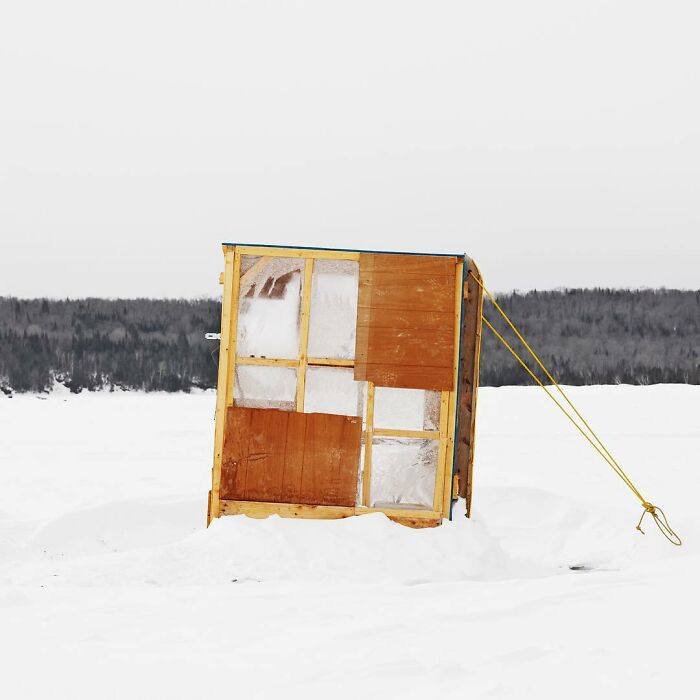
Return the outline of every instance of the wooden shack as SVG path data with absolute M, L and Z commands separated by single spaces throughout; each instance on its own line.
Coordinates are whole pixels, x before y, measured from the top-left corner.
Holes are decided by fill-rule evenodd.
M 207 522 L 222 515 L 244 514 L 252 517 L 339 518 L 380 511 L 397 522 L 414 527 L 436 526 L 450 516 L 456 498 L 465 498 L 470 513 L 476 399 L 481 328 L 482 291 L 472 275 L 480 276 L 472 260 L 464 255 L 402 253 L 224 244 L 223 296 L 218 374 L 214 461 Z

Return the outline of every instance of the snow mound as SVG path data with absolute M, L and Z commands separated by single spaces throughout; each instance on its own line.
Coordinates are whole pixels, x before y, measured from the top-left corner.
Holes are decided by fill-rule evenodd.
M 535 389 L 513 387 L 480 391 L 473 517 L 468 521 L 457 507 L 452 521 L 434 529 L 409 529 L 376 514 L 333 521 L 223 517 L 205 529 L 206 497 L 210 482 L 214 395 L 139 395 L 20 396 L 0 403 L 0 656 L 6 661 L 2 683 L 11 697 L 46 698 L 114 697 L 190 698 L 232 692 L 251 698 L 351 698 L 358 694 L 408 698 L 455 694 L 466 688 L 470 696 L 527 699 L 688 696 L 696 654 L 692 636 L 700 621 L 695 603 L 699 564 L 696 501 L 700 476 L 695 464 L 700 445 L 697 409 L 700 387 L 577 387 L 570 391 L 593 425 L 613 431 L 602 435 L 645 495 L 664 508 L 686 543 L 680 548 L 669 545 L 648 520 L 644 537 L 633 528 L 642 510 L 636 500 Z
M 466 520 L 461 512 L 438 528 L 413 529 L 394 523 L 380 513 L 330 521 L 285 519 L 275 516 L 260 520 L 241 516 L 216 519 L 208 530 L 202 527 L 202 504 L 197 501 L 167 504 L 116 503 L 72 513 L 47 523 L 28 541 L 26 549 L 30 559 L 38 558 L 53 571 L 58 583 L 82 586 L 119 586 L 139 584 L 170 586 L 254 582 L 306 582 L 410 585 L 460 581 L 489 581 L 554 575 L 566 568 L 565 551 L 570 528 L 561 524 L 576 523 L 583 529 L 591 525 L 581 511 L 556 501 L 553 508 L 546 509 L 548 496 L 534 490 L 523 495 L 502 489 L 498 497 L 506 503 L 529 499 L 530 504 L 539 499 L 540 513 L 550 514 L 496 538 L 479 519 Z M 556 533 L 551 541 L 537 535 L 537 531 Z M 545 545 L 542 550 L 531 545 L 532 538 Z
M 127 501 L 102 505 L 98 507 L 71 512 L 52 520 L 41 526 L 28 543 L 28 549 L 35 553 L 63 557 L 96 555 L 161 545 L 180 540 L 197 528 L 193 523 L 202 522 L 202 502 L 194 500 L 176 503 L 156 503 L 144 501 Z

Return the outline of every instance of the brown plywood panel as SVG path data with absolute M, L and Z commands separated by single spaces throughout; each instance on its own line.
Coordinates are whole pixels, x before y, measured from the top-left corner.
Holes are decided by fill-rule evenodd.
M 415 309 L 396 309 L 391 318 L 391 327 L 398 330 L 402 330 L 407 329 L 411 330 L 418 329 L 428 330 L 433 329 L 442 329 L 453 323 L 454 315 L 454 310 L 444 311 L 418 311 Z M 359 307 L 357 313 L 357 326 L 369 326 L 372 318 L 372 309 L 369 307 Z
M 284 469 L 281 494 L 277 502 L 290 503 L 300 503 L 305 440 L 306 436 L 306 413 L 289 412 L 286 430 L 286 444 Z
M 245 491 L 246 473 L 247 462 L 246 458 L 249 447 L 250 423 L 252 416 L 250 411 L 241 410 L 233 411 L 229 408 L 226 413 L 223 443 L 220 489 L 220 498 L 224 499 L 233 493 L 240 493 Z M 237 436 L 236 440 L 232 440 L 232 436 Z
M 245 463 L 246 471 L 244 492 L 248 501 L 275 501 L 281 496 L 286 450 L 287 418 L 284 411 L 274 410 L 257 410 L 252 413 L 249 425 L 247 457 Z M 276 436 L 271 441 L 270 436 Z
M 364 254 L 360 254 L 360 264 L 355 364 L 355 379 L 371 381 L 380 386 L 436 390 L 450 390 L 454 388 L 455 275 L 459 258 L 448 256 L 433 256 L 390 254 Z
M 333 446 L 342 444 L 342 426 L 337 422 L 325 421 L 323 414 L 308 414 L 315 416 L 316 420 L 306 422 L 307 426 L 300 499 L 300 503 L 322 503 L 330 505 L 353 505 L 355 501 L 351 503 L 343 502 L 338 476 L 340 451 Z
M 394 388 L 410 388 L 430 390 L 445 383 L 445 371 L 443 367 L 430 367 L 423 365 L 410 365 L 394 366 L 383 363 L 374 364 L 366 363 L 363 370 L 371 377 L 376 386 Z M 410 383 L 410 387 L 405 385 Z
M 360 417 L 323 414 L 307 414 L 267 409 L 244 408 L 233 406 L 228 409 L 224 439 L 221 485 L 221 498 L 228 500 L 297 503 L 315 505 L 355 506 L 362 426 Z
M 454 300 L 454 268 L 451 275 L 437 274 L 428 264 L 423 274 L 399 272 L 378 272 L 374 270 L 366 276 L 360 275 L 359 285 L 360 297 L 369 298 L 372 309 L 405 310 L 436 312 L 445 311 L 445 296 Z M 392 255 L 391 257 L 404 257 Z M 443 270 L 441 265 L 438 269 Z
M 428 329 L 419 328 L 401 329 L 398 335 L 395 327 L 379 327 L 375 326 L 369 329 L 367 345 L 356 354 L 355 359 L 370 364 L 374 363 L 372 358 L 380 355 L 383 362 L 391 364 L 414 365 L 423 365 L 437 367 L 444 367 L 448 361 L 454 363 L 454 315 L 453 313 L 449 329 L 442 328 Z M 395 342 L 398 336 L 401 342 Z
M 455 262 L 462 257 L 445 255 L 441 256 L 417 254 L 393 254 L 371 253 L 360 253 L 361 265 L 363 256 L 368 259 L 372 270 L 376 272 L 387 272 L 395 274 L 398 268 L 403 275 L 412 275 L 425 276 L 427 268 L 435 275 L 454 276 Z M 367 259 L 364 265 L 368 265 Z

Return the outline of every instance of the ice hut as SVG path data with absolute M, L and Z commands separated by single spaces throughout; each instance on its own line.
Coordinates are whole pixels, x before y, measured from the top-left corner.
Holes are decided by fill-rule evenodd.
M 472 260 L 463 254 L 426 254 L 224 244 L 223 294 L 217 396 L 214 461 L 207 522 L 222 515 L 244 514 L 252 517 L 339 518 L 380 511 L 396 522 L 413 527 L 436 526 L 451 515 L 453 501 L 464 497 L 470 514 L 475 417 L 481 325 L 482 289 L 472 275 L 480 276 Z

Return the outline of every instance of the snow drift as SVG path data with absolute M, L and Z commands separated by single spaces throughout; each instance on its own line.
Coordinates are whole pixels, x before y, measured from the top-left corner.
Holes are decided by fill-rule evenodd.
M 694 464 L 700 447 L 699 387 L 677 386 L 571 388 L 571 394 L 646 496 L 664 507 L 686 543 L 674 549 L 648 524 L 646 537 L 633 530 L 641 509 L 622 483 L 533 388 L 482 389 L 479 400 L 473 519 L 467 521 L 456 508 L 454 520 L 436 529 L 410 530 L 376 514 L 329 522 L 225 517 L 204 528 L 210 474 L 214 403 L 213 393 L 187 395 L 91 394 L 0 398 L 0 650 L 4 663 L 3 686 L 8 697 L 192 697 L 233 691 L 250 698 L 380 696 L 409 698 L 457 692 L 477 697 L 550 698 L 657 696 L 662 692 L 688 698 L 694 655 L 691 633 L 698 621 L 695 587 L 699 571 L 695 503 L 699 476 Z

